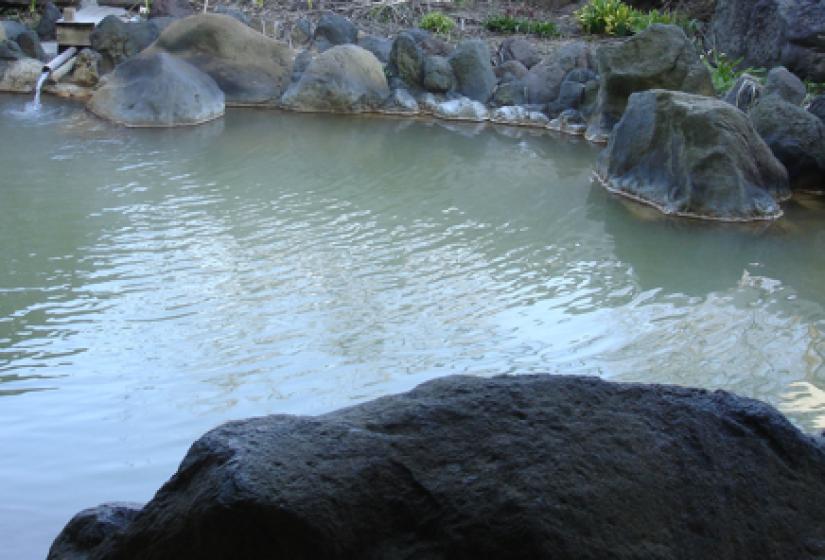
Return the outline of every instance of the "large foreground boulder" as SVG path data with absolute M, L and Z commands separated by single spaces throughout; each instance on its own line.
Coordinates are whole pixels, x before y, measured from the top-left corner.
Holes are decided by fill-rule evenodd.
M 722 100 L 665 90 L 651 90 L 632 95 L 626 112 L 612 133 L 608 146 L 599 158 L 598 177 L 608 189 L 652 205 L 667 214 L 733 221 L 777 218 L 782 213 L 778 201 L 790 197 L 786 171 L 754 129 L 744 113 Z
M 115 70 L 94 93 L 87 106 L 96 115 L 126 126 L 143 127 L 162 127 L 200 124 L 224 115 L 224 95 L 212 78 L 186 62 L 163 52 L 152 52 L 139 55 L 119 65 Z
M 412 391 L 318 417 L 271 416 L 228 423 L 206 434 L 192 446 L 176 473 L 128 526 L 86 550 L 88 559 L 338 559 L 551 558 L 555 560 L 612 559 L 812 560 L 825 554 L 825 451 L 821 441 L 802 434 L 771 406 L 725 393 L 683 388 L 610 383 L 594 378 L 554 376 L 497 377 L 493 379 L 450 377 L 424 384 Z
M 365 112 L 379 109 L 390 94 L 382 63 L 370 52 L 355 45 L 348 44 L 333 47 L 325 51 L 312 60 L 297 82 L 290 87 L 282 98 L 283 105 L 288 108 L 301 111 L 339 112 Z
M 102 55 L 100 66 L 101 73 L 109 73 L 114 67 L 138 54 L 148 47 L 159 35 L 158 27 L 152 21 L 131 23 L 122 21 L 119 17 L 111 15 L 104 18 L 95 28 L 90 35 L 91 48 Z
M 825 5 L 822 0 L 717 0 L 712 25 L 712 30 L 716 47 L 734 59 L 743 58 L 743 65 L 765 68 L 783 65 L 798 76 L 820 82 L 825 81 Z
M 162 33 L 151 49 L 168 52 L 183 59 L 212 77 L 224 93 L 227 105 L 275 105 L 291 81 L 293 53 L 287 45 L 266 37 L 230 16 L 213 14 L 201 14 L 173 22 Z
M 656 24 L 621 43 L 607 44 L 599 48 L 597 55 L 600 84 L 597 112 L 587 136 L 594 141 L 603 141 L 621 117 L 632 93 L 657 88 L 711 96 L 715 94 L 709 71 L 700 58 L 695 46 L 678 26 Z
M 774 94 L 764 96 L 749 113 L 754 126 L 776 156 L 787 168 L 792 188 L 825 188 L 825 124 L 813 114 L 800 107 L 789 102 Z

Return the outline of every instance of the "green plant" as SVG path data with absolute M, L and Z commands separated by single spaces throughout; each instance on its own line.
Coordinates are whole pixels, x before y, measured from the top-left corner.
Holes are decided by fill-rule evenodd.
M 719 52 L 715 50 L 710 50 L 707 53 L 700 55 L 702 60 L 709 70 L 711 74 L 712 82 L 717 93 L 722 94 L 730 90 L 737 80 L 744 74 L 748 74 L 761 79 L 765 74 L 765 70 L 751 67 L 740 69 L 739 68 L 743 58 L 733 59 L 724 53 Z
M 440 12 L 434 11 L 426 14 L 419 20 L 419 27 L 423 29 L 437 33 L 445 34 L 450 32 L 455 27 L 456 23 L 452 18 Z
M 575 16 L 583 30 L 587 33 L 596 34 L 612 34 L 612 22 L 617 19 L 617 14 L 621 11 L 630 10 L 630 7 L 625 4 L 620 0 L 589 0 L 585 5 L 575 12 Z
M 678 12 L 653 10 L 646 12 L 634 8 L 620 0 L 591 0 L 574 13 L 583 30 L 588 33 L 627 36 L 641 31 L 656 23 L 679 25 L 689 35 L 695 32 L 697 23 Z
M 558 30 L 555 23 L 551 21 L 546 21 L 523 19 L 518 19 L 508 15 L 500 15 L 488 18 L 485 22 L 485 28 L 491 31 L 501 33 L 519 33 L 532 34 L 544 37 L 554 37 L 559 35 Z

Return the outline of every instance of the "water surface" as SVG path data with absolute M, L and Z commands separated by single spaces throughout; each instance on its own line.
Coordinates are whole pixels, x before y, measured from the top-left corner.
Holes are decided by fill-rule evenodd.
M 26 98 L 1 96 L 0 105 L 0 395 L 0 558 L 42 559 L 52 539 L 73 512 L 106 500 L 144 500 L 173 472 L 193 438 L 224 420 L 273 413 L 315 414 L 407 388 L 442 375 L 555 372 L 726 389 L 774 403 L 804 430 L 825 429 L 825 201 L 810 197 L 791 203 L 785 218 L 774 225 L 742 226 L 662 219 L 655 212 L 611 196 L 589 179 L 597 148 L 548 133 L 379 118 L 318 116 L 249 110 L 231 111 L 224 120 L 188 130 L 128 130 L 103 123 L 76 106 L 46 99 L 40 114 L 25 110 Z

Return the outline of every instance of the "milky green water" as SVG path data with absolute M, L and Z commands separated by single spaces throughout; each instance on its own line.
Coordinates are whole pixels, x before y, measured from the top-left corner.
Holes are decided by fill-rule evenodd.
M 554 372 L 725 389 L 774 403 L 804 430 L 825 429 L 825 200 L 807 197 L 789 205 L 787 217 L 774 225 L 739 226 L 664 219 L 652 211 L 610 196 L 589 178 L 598 149 L 584 143 L 531 131 L 372 118 L 317 116 L 248 110 L 231 111 L 224 120 L 188 130 L 128 130 L 104 124 L 76 106 L 47 99 L 38 117 L 21 113 L 27 98 L 0 96 L 0 409 L 0 558 L 24 560 L 44 557 L 51 540 L 75 511 L 108 500 L 145 501 L 175 469 L 190 443 L 204 431 L 228 419 L 273 413 L 315 414 L 408 388 L 442 375 Z

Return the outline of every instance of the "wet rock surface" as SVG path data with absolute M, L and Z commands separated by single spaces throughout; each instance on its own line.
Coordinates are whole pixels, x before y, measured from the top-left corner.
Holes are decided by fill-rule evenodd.
M 325 51 L 312 60 L 297 82 L 293 84 L 283 96 L 282 102 L 285 107 L 301 111 L 343 112 L 368 112 L 381 108 L 390 93 L 383 67 L 376 57 L 370 52 L 355 45 L 339 45 Z
M 600 156 L 598 164 L 599 178 L 608 189 L 652 205 L 664 213 L 719 220 L 750 220 L 775 218 L 782 214 L 778 202 L 790 196 L 787 172 L 755 130 L 744 113 L 719 99 L 662 90 L 652 90 L 631 95 L 627 110 L 611 135 L 608 146 Z
M 800 189 L 825 187 L 825 124 L 813 114 L 798 106 L 788 102 L 776 95 L 770 95 L 762 98 L 748 114 L 756 129 L 776 156 L 787 169 L 792 187 Z
M 183 60 L 163 52 L 145 52 L 119 65 L 105 80 L 92 96 L 87 106 L 96 115 L 123 125 L 139 127 L 162 127 L 200 124 L 224 115 L 224 95 L 212 78 Z
M 72 518 L 50 548 L 47 560 L 86 560 L 89 552 L 99 546 L 105 539 L 123 532 L 138 515 L 141 509 L 142 504 L 132 503 L 111 502 L 102 504 L 96 507 L 81 511 Z
M 606 140 L 607 135 L 621 117 L 632 93 L 657 88 L 713 96 L 715 92 L 708 69 L 702 62 L 695 47 L 679 27 L 657 24 L 620 43 L 601 46 L 597 52 L 600 85 L 597 113 L 588 132 L 588 137 L 594 140 Z
M 495 378 L 449 377 L 427 383 L 411 391 L 317 417 L 272 416 L 232 422 L 210 431 L 191 446 L 178 471 L 123 530 L 119 523 L 100 544 L 74 545 L 70 523 L 56 542 L 70 550 L 83 549 L 88 559 L 355 558 L 427 558 L 682 559 L 686 558 L 808 560 L 821 557 L 825 535 L 825 450 L 821 441 L 802 434 L 771 406 L 727 393 L 665 386 L 612 383 L 593 378 L 557 376 L 519 376 Z M 50 560 L 70 558 L 52 553 Z
M 165 51 L 188 62 L 213 78 L 225 95 L 227 105 L 275 105 L 291 81 L 293 53 L 287 45 L 268 38 L 231 17 L 225 15 L 201 14 L 176 21 L 166 28 L 152 47 L 156 51 Z

